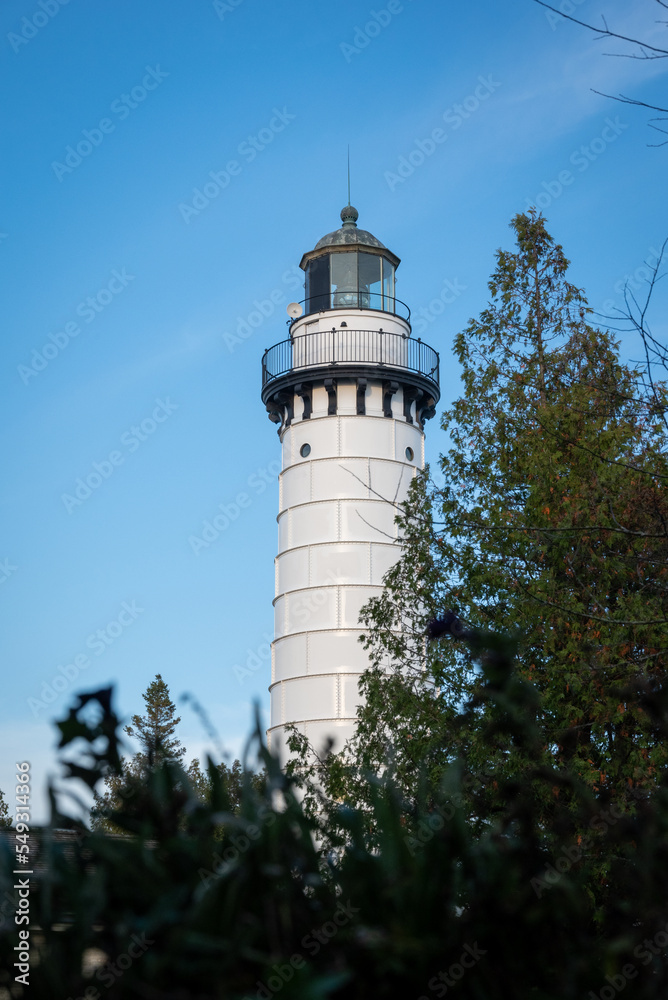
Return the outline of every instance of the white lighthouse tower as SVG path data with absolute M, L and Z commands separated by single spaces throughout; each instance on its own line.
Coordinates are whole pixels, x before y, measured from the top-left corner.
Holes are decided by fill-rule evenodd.
M 438 355 L 431 347 L 411 337 L 410 311 L 395 295 L 395 274 L 400 260 L 377 239 L 357 226 L 358 211 L 348 204 L 341 212 L 342 226 L 321 239 L 299 264 L 305 272 L 305 301 L 288 308 L 292 318 L 288 338 L 264 352 L 262 396 L 271 420 L 278 424 L 282 450 L 275 587 L 275 634 L 272 657 L 270 747 L 285 760 L 285 724 L 294 723 L 319 750 L 329 737 L 339 750 L 354 731 L 359 679 L 369 660 L 360 642 L 359 611 L 370 597 L 381 594 L 383 575 L 398 558 L 396 504 L 404 498 L 412 476 L 424 463 L 424 421 L 433 415 L 439 396 Z

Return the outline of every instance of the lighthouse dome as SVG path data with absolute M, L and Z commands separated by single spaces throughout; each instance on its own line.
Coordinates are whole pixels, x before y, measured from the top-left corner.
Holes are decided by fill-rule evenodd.
M 357 228 L 358 210 L 351 205 L 347 205 L 341 210 L 342 227 L 327 234 L 318 241 L 314 249 L 316 251 L 326 248 L 347 245 L 361 245 L 383 250 L 385 246 L 374 236 L 370 232 Z

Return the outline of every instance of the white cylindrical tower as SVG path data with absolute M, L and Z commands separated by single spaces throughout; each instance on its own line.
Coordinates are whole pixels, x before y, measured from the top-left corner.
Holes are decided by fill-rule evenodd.
M 424 467 L 424 421 L 433 415 L 439 397 L 437 352 L 411 335 L 410 311 L 395 295 L 395 273 L 400 260 L 369 233 L 356 227 L 358 212 L 348 204 L 341 213 L 342 227 L 324 237 L 300 262 L 306 277 L 306 299 L 294 309 L 289 338 L 264 352 L 262 398 L 272 420 L 278 424 L 282 450 L 276 567 L 275 634 L 272 659 L 270 747 L 285 760 L 285 725 L 293 722 L 318 750 L 331 737 L 339 750 L 354 731 L 359 677 L 369 662 L 360 642 L 359 611 L 371 596 L 381 594 L 383 575 L 399 557 L 394 505 L 403 499 L 416 469 Z

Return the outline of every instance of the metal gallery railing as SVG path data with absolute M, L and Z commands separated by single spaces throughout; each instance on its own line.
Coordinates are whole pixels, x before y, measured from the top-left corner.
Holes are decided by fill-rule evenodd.
M 374 330 L 356 330 L 345 328 L 335 328 L 331 330 L 303 334 L 284 340 L 265 351 L 262 361 L 262 382 L 263 388 L 269 383 L 291 372 L 344 365 L 401 369 L 418 374 L 439 388 L 439 355 L 434 349 L 419 339 L 414 339 L 405 335 Z
M 337 309 L 356 308 L 387 312 L 410 321 L 410 307 L 395 296 L 386 292 L 380 293 L 351 289 L 339 289 L 321 294 L 314 294 L 298 303 L 306 316 L 314 313 Z

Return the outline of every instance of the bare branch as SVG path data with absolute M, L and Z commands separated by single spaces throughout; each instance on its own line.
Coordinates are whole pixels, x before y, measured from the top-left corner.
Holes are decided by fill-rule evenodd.
M 653 266 L 647 264 L 651 274 L 647 281 L 647 292 L 643 303 L 639 302 L 634 293 L 626 283 L 624 290 L 625 310 L 618 310 L 618 319 L 628 325 L 618 332 L 629 332 L 629 328 L 640 336 L 645 356 L 645 368 L 648 390 L 654 402 L 655 411 L 660 417 L 667 430 L 668 422 L 665 411 L 665 402 L 662 398 L 653 373 L 653 367 L 658 364 L 668 372 L 668 348 L 652 335 L 647 319 L 647 315 L 656 286 L 667 275 L 659 273 L 663 264 L 668 244 L 668 237 L 663 243 L 656 262 Z
M 556 14 L 593 32 L 602 38 L 605 37 L 614 38 L 638 46 L 642 49 L 646 49 L 658 54 L 655 58 L 664 58 L 668 57 L 668 50 L 650 45 L 640 40 L 611 31 L 608 27 L 604 18 L 602 18 L 603 24 L 603 28 L 597 27 L 587 22 L 583 21 L 563 12 L 552 5 L 541 0 L 533 0 L 538 4 L 543 7 L 552 11 Z M 634 58 L 644 58 L 635 55 Z
M 557 15 L 582 27 L 594 33 L 598 39 L 609 38 L 637 47 L 638 51 L 605 53 L 603 55 L 619 58 L 627 58 L 642 61 L 650 61 L 668 58 L 668 49 L 651 45 L 641 39 L 626 35 L 610 30 L 604 17 L 602 17 L 602 27 L 579 19 L 542 0 L 534 0 L 534 2 Z M 668 108 L 654 105 L 622 95 L 615 96 L 603 93 L 592 88 L 593 92 L 624 104 L 642 107 L 668 114 Z M 647 144 L 655 148 L 668 144 L 668 139 L 664 142 Z M 662 0 L 657 0 L 662 7 L 668 8 L 668 4 Z
M 614 100 L 618 102 L 647 108 L 651 110 L 656 110 L 668 114 L 668 108 L 652 105 L 642 101 L 625 96 L 627 95 L 620 94 L 616 96 L 601 92 L 592 88 L 593 93 Z M 665 120 L 663 119 L 652 119 L 655 120 Z

